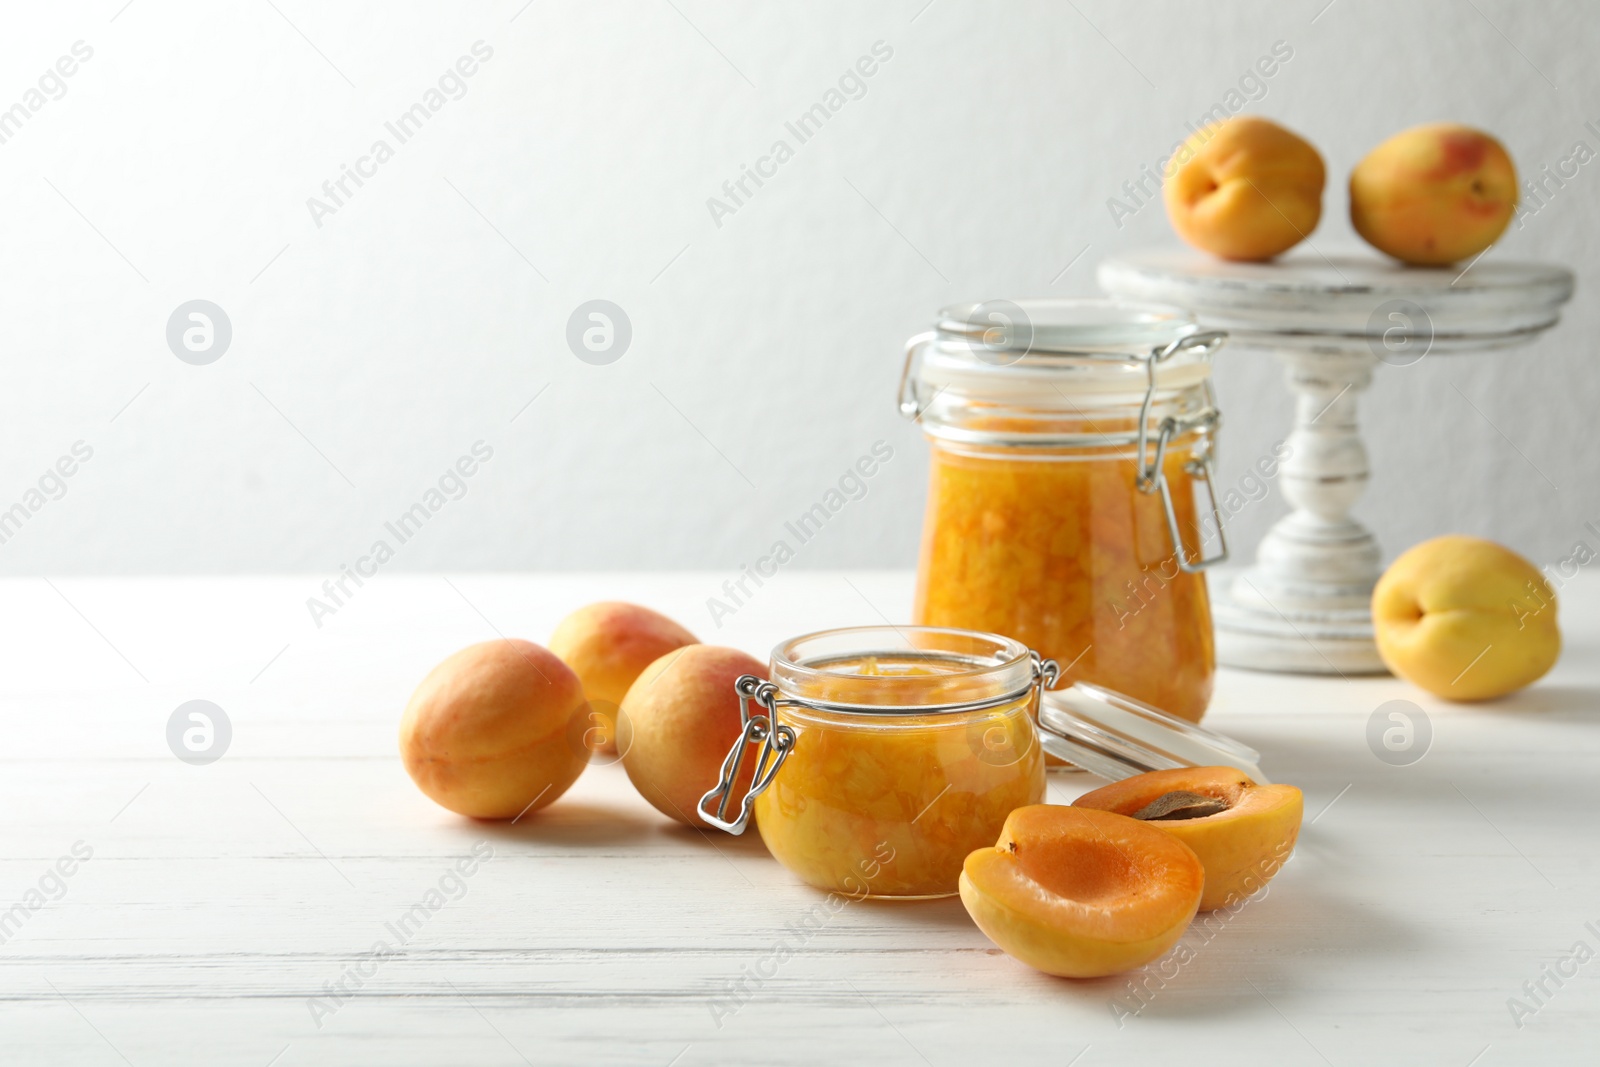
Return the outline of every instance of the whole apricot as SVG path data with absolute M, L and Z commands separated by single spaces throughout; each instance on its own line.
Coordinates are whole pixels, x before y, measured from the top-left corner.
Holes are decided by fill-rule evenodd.
M 1232 767 L 1188 767 L 1143 773 L 1099 788 L 1076 798 L 1074 806 L 1109 811 L 1142 820 L 1184 842 L 1197 854 L 1205 870 L 1205 886 L 1198 910 L 1208 911 L 1238 903 L 1261 889 L 1275 875 L 1293 852 L 1303 814 L 1302 790 L 1288 785 L 1258 784 Z
M 1031 805 L 1013 810 L 995 847 L 976 850 L 967 857 L 959 883 L 962 902 L 977 925 L 997 946 L 1022 962 L 1049 974 L 1077 978 L 1099 977 L 1136 968 L 1160 958 L 1178 941 L 1200 903 L 1204 879 L 1202 863 L 1185 843 L 1142 822 L 1106 811 L 1055 805 Z
M 1375 248 L 1408 264 L 1443 265 L 1472 257 L 1486 250 L 1501 236 L 1514 215 L 1518 199 L 1517 177 L 1511 158 L 1499 141 L 1486 133 L 1458 124 L 1442 123 L 1415 127 L 1394 135 L 1373 149 L 1351 172 L 1349 186 L 1350 216 L 1356 232 Z
M 1372 609 L 1378 652 L 1393 673 L 1446 700 L 1467 701 L 1490 699 L 1529 685 L 1552 668 L 1562 650 L 1555 592 L 1542 573 L 1523 557 L 1494 542 L 1462 535 L 1446 535 L 1415 545 L 1394 561 L 1373 589 Z
M 1179 236 L 1193 246 L 1228 260 L 1259 261 L 1274 258 L 1308 236 L 1319 223 L 1326 167 L 1313 146 L 1288 129 L 1258 116 L 1240 116 L 1207 126 L 1193 135 L 1173 154 L 1163 186 L 1163 196 L 1170 220 Z
M 719 783 L 722 763 L 743 730 L 735 683 L 742 674 L 765 675 L 764 664 L 732 648 L 694 644 L 663 655 L 640 674 L 623 699 L 619 743 L 624 769 L 642 796 L 662 813 L 691 827 L 707 827 L 697 810 L 701 797 Z M 736 802 L 744 796 L 754 769 L 753 752 L 746 759 L 734 795 Z
M 526 640 L 502 639 L 469 646 L 444 659 L 419 683 L 405 710 L 398 735 L 404 767 L 421 790 L 440 805 L 459 814 L 485 819 L 514 818 L 550 804 L 570 787 L 587 763 L 587 752 L 576 742 L 587 708 L 579 678 L 551 652 Z
M 695 636 L 672 620 L 648 608 L 629 603 L 612 601 L 590 604 L 571 613 L 558 624 L 550 639 L 549 649 L 577 673 L 590 706 L 590 725 L 583 735 L 586 743 L 595 751 L 608 754 L 617 753 L 617 712 L 630 686 L 647 666 L 672 650 L 697 642 Z

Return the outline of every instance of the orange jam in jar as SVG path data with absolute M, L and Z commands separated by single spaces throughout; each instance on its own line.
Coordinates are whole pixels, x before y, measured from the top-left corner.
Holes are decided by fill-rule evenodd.
M 1210 358 L 1222 335 L 1201 332 L 1184 312 L 1105 301 L 1053 301 L 1018 305 L 999 301 L 946 309 L 938 331 L 912 340 L 901 409 L 921 423 L 932 447 L 930 487 L 922 538 L 915 615 L 919 624 L 977 629 L 1011 636 L 1061 664 L 1063 677 L 1115 690 L 1189 721 L 1200 721 L 1211 696 L 1214 667 L 1213 634 L 1203 568 L 1226 556 L 1215 501 L 1202 508 L 1199 494 L 1211 492 L 1210 457 L 1218 415 L 1210 383 Z
M 748 733 L 724 766 L 723 787 L 737 779 L 736 761 L 756 741 L 764 743 L 754 785 L 737 818 L 727 818 L 728 790 L 712 790 L 701 802 L 701 814 L 725 829 L 741 832 L 750 814 L 772 855 L 811 886 L 857 897 L 922 898 L 954 895 L 964 860 L 971 851 L 994 843 L 1009 812 L 1043 798 L 1045 757 L 1033 722 L 1039 685 L 1055 677 L 1053 664 L 1044 663 L 1019 642 L 993 635 L 922 627 L 870 627 L 822 632 L 788 642 L 774 651 L 770 682 L 744 678 Z

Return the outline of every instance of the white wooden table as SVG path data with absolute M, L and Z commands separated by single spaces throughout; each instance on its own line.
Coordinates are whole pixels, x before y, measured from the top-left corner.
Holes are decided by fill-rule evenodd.
M 1267 892 L 1207 935 L 1191 931 L 1187 962 L 1146 971 L 1143 1009 L 1124 978 L 1072 983 L 1035 974 L 992 948 L 955 900 L 915 904 L 856 903 L 819 922 L 818 899 L 767 856 L 758 839 L 689 832 L 668 823 L 634 795 L 620 767 L 592 767 L 555 807 L 512 826 L 468 823 L 434 806 L 410 784 L 395 753 L 396 719 L 413 684 L 447 651 L 501 633 L 543 640 L 560 614 L 591 599 L 625 597 L 669 611 L 703 636 L 761 654 L 781 638 L 815 628 L 908 616 L 908 574 L 780 574 L 717 632 L 704 609 L 725 575 L 379 577 L 317 630 L 303 605 L 324 576 L 259 579 L 18 579 L 3 582 L 0 909 L 0 976 L 0 1062 L 22 1064 L 696 1064 L 1375 1064 L 1593 1063 L 1600 1020 L 1600 962 L 1587 961 L 1559 987 L 1547 976 L 1579 942 L 1600 950 L 1600 717 L 1600 582 L 1582 577 L 1564 593 L 1565 657 L 1537 687 L 1493 707 L 1446 707 L 1395 679 L 1222 673 L 1210 723 L 1260 748 L 1268 775 L 1306 789 L 1307 820 L 1296 855 Z M 218 762 L 188 766 L 168 751 L 166 722 L 179 703 L 198 697 L 224 708 L 234 736 Z M 1432 749 L 1409 767 L 1382 762 L 1366 741 L 1369 716 L 1389 699 L 1413 700 L 1430 717 Z M 402 947 L 391 927 L 441 886 L 442 906 L 410 925 Z M 1065 802 L 1092 782 L 1069 774 L 1052 779 L 1051 798 Z M 493 855 L 457 881 L 452 866 L 476 847 Z M 793 954 L 774 968 L 772 947 L 787 937 Z M 1514 996 L 1536 1011 L 1516 1022 L 1507 1005 Z M 1540 1007 L 1523 987 L 1544 980 Z

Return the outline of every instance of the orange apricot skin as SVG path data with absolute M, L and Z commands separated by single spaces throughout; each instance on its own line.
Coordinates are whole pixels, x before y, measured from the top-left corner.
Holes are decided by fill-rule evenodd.
M 1514 216 L 1519 197 L 1515 167 L 1504 146 L 1490 135 L 1463 125 L 1439 123 L 1415 127 L 1398 133 L 1374 148 L 1351 172 L 1349 183 L 1350 218 L 1356 232 L 1375 248 L 1408 264 L 1435 266 L 1458 262 L 1486 250 L 1502 235 Z
M 1562 652 L 1557 597 L 1552 583 L 1529 561 L 1500 544 L 1466 535 L 1443 535 L 1413 546 L 1393 562 L 1374 587 L 1372 608 L 1378 652 L 1393 673 L 1443 699 L 1460 702 L 1493 699 L 1533 683 L 1551 670 Z
M 1091 978 L 1124 972 L 1158 960 L 1175 945 L 1196 913 L 1205 875 L 1199 859 L 1185 844 L 1136 820 L 1106 812 L 1055 805 L 1031 805 L 1012 812 L 996 845 L 969 854 L 958 885 L 963 903 L 978 927 L 1007 954 L 1044 973 L 1071 978 Z M 1138 872 L 1122 874 L 1128 884 L 1121 900 L 1105 906 L 1074 900 L 1026 873 L 1022 854 L 1041 851 L 1052 862 L 1071 866 L 1079 849 L 1103 849 L 1108 842 L 1117 854 L 1144 865 Z
M 1073 801 L 1074 806 L 1131 815 L 1168 792 L 1187 791 L 1224 800 L 1231 805 L 1227 811 L 1196 819 L 1151 821 L 1145 824 L 1181 840 L 1195 852 L 1205 869 L 1205 886 L 1198 910 L 1209 911 L 1236 904 L 1260 890 L 1274 876 L 1293 851 L 1303 816 L 1303 797 L 1300 789 L 1286 785 L 1258 785 L 1232 767 L 1173 768 L 1140 774 L 1086 793 Z
M 587 710 L 581 682 L 564 663 L 545 649 L 525 640 L 502 639 L 469 646 L 444 659 L 417 686 L 403 714 L 398 741 L 404 767 L 422 792 L 448 810 L 479 819 L 511 819 L 549 805 L 571 786 L 587 763 L 587 752 L 573 740 Z
M 587 605 L 566 616 L 552 633 L 548 649 L 567 664 L 579 677 L 592 710 L 592 725 L 584 734 L 587 743 L 597 752 L 614 755 L 617 751 L 617 711 L 630 687 L 644 669 L 664 655 L 683 646 L 696 643 L 696 636 L 669 618 L 650 609 L 626 602 L 606 601 Z
M 1326 171 L 1321 156 L 1312 145 L 1288 129 L 1258 116 L 1241 115 L 1208 126 L 1194 134 L 1175 152 L 1162 188 L 1169 219 L 1180 237 L 1193 246 L 1228 260 L 1261 261 L 1273 258 L 1306 238 L 1319 224 Z
M 618 743 L 624 769 L 640 794 L 660 812 L 691 827 L 710 828 L 697 811 L 701 797 L 720 782 L 722 763 L 743 731 L 736 680 L 743 675 L 765 676 L 766 666 L 740 650 L 694 643 L 660 657 L 640 674 L 623 699 Z M 732 794 L 734 805 L 744 798 L 755 768 L 755 751 L 748 751 Z

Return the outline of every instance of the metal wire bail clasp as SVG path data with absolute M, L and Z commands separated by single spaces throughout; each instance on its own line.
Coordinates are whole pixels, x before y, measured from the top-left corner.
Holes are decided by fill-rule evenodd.
M 733 835 L 741 835 L 747 827 L 755 798 L 769 786 L 796 741 L 796 734 L 792 728 L 777 721 L 777 687 L 770 682 L 748 674 L 738 678 L 735 685 L 740 701 L 742 731 L 722 763 L 719 784 L 701 797 L 697 807 L 698 813 L 707 823 Z M 750 744 L 759 744 L 753 778 L 732 819 L 725 816 Z M 765 714 L 751 714 L 750 703 L 753 698 L 765 710 Z
M 1029 655 L 1032 662 L 1032 678 L 1036 693 L 1036 697 L 1042 701 L 1043 692 L 1054 688 L 1060 677 L 1060 669 L 1056 660 L 1042 657 L 1038 652 L 1030 650 Z
M 1170 486 L 1164 469 L 1165 453 L 1172 438 L 1179 433 L 1197 429 L 1209 433 L 1220 423 L 1210 379 L 1205 382 L 1208 410 L 1197 419 L 1189 420 L 1182 424 L 1173 416 L 1165 417 L 1157 428 L 1153 454 L 1148 440 L 1150 428 L 1149 416 L 1157 389 L 1157 370 L 1160 364 L 1177 354 L 1198 349 L 1207 355 L 1219 348 L 1227 338 L 1220 330 L 1188 335 L 1154 350 L 1145 359 L 1148 383 L 1138 419 L 1136 486 L 1143 493 L 1158 492 L 1161 498 L 1175 559 L 1183 573 L 1197 573 L 1227 559 L 1229 554 L 1216 494 L 1209 439 L 1185 467 L 1189 475 L 1203 479 L 1219 543 L 1219 553 L 1211 558 L 1204 557 L 1203 544 L 1199 556 L 1191 559 L 1186 554 Z

